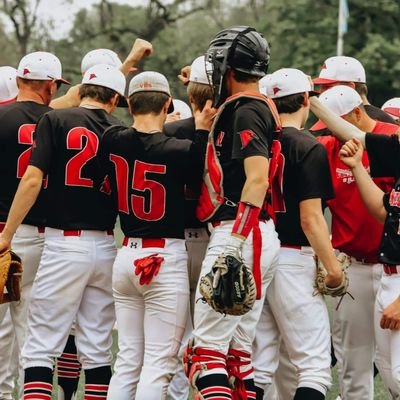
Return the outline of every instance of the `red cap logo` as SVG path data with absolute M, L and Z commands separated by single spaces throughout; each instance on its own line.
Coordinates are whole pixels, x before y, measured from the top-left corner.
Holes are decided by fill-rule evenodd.
M 151 82 L 145 82 L 141 84 L 140 83 L 140 87 L 143 89 L 148 89 L 152 88 L 152 86 Z
M 276 87 L 273 88 L 274 96 L 278 91 L 279 93 L 280 89 Z
M 30 73 L 29 69 L 25 68 L 24 67 L 23 74 L 24 75 L 29 74 Z
M 91 80 L 98 77 L 95 75 L 97 74 L 91 73 L 89 77 L 89 80 Z

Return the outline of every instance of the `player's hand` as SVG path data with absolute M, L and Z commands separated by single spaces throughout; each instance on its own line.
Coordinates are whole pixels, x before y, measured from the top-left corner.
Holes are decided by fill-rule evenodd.
M 395 301 L 385 308 L 381 318 L 380 325 L 382 329 L 400 329 L 400 297 L 398 297 Z
M 0 234 L 0 253 L 7 249 L 11 248 L 11 239 L 7 236 L 5 232 L 3 231 L 4 232 Z
M 79 106 L 81 99 L 79 94 L 80 84 L 76 84 L 78 85 L 71 86 L 65 95 L 67 101 L 69 105 L 70 103 L 70 107 L 74 107 Z
M 132 64 L 130 65 L 134 65 L 140 61 L 144 56 L 148 56 L 152 54 L 153 50 L 152 44 L 149 42 L 143 39 L 137 38 L 134 43 L 130 52 L 127 58 L 127 60 Z
M 345 143 L 342 147 L 339 153 L 340 160 L 346 165 L 352 169 L 356 167 L 361 164 L 361 161 L 363 153 L 363 147 L 361 143 L 358 139 L 354 138 Z
M 337 287 L 341 284 L 343 277 L 343 272 L 340 267 L 340 266 L 333 271 L 329 271 L 326 276 L 325 279 L 325 285 L 331 288 L 335 288 Z
M 207 100 L 207 101 L 202 111 L 196 110 L 194 113 L 195 123 L 196 129 L 205 130 L 210 131 L 212 126 L 213 120 L 216 114 L 217 110 L 217 109 L 212 107 L 212 100 Z M 192 110 L 194 106 L 192 103 Z
M 185 85 L 187 85 L 189 82 L 189 78 L 190 76 L 191 66 L 189 65 L 182 68 L 179 75 L 178 74 L 178 79 Z
M 167 123 L 179 120 L 181 119 L 181 113 L 178 111 L 167 115 L 165 123 Z

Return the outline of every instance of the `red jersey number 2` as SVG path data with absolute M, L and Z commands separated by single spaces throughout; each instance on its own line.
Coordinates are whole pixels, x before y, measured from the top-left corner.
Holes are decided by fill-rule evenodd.
M 134 166 L 131 188 L 142 194 L 134 194 L 128 197 L 128 185 L 129 167 L 127 162 L 124 158 L 114 154 L 110 154 L 110 160 L 114 163 L 116 174 L 119 211 L 124 213 L 129 214 L 129 202 L 133 213 L 137 218 L 148 221 L 156 221 L 161 220 L 165 213 L 166 191 L 164 186 L 160 183 L 152 179 L 148 178 L 147 174 L 166 174 L 166 166 L 159 164 L 151 164 L 136 160 Z M 146 207 L 146 192 L 147 192 L 149 200 Z
M 65 184 L 69 186 L 74 186 L 93 187 L 93 179 L 82 177 L 82 169 L 86 164 L 90 160 L 96 156 L 99 145 L 99 138 L 94 132 L 82 127 L 77 127 L 70 130 L 67 135 L 66 142 L 68 150 L 82 150 L 75 155 L 66 163 L 65 180 Z
M 28 166 L 32 150 L 33 140 L 33 135 L 37 124 L 24 124 L 19 127 L 18 133 L 18 143 L 24 145 L 29 145 L 30 147 L 23 151 L 18 158 L 17 163 L 17 178 L 22 178 Z

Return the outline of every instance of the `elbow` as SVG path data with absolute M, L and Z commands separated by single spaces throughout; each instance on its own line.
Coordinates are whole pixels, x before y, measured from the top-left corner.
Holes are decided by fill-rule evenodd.
M 310 214 L 312 215 L 301 216 L 300 221 L 302 229 L 304 233 L 310 232 L 315 228 L 317 227 L 318 223 L 318 218 L 316 215 Z
M 269 181 L 265 179 L 265 176 L 259 177 L 254 177 L 249 180 L 246 182 L 258 191 L 262 191 L 266 192 L 269 186 L 268 182 Z
M 27 173 L 25 173 L 21 180 L 20 185 L 31 191 L 36 190 L 40 190 L 43 180 L 43 176 L 34 175 Z

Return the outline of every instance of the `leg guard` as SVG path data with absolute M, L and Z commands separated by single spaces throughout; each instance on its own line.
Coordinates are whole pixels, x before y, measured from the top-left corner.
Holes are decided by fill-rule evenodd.
M 231 349 L 228 351 L 227 362 L 227 368 L 229 379 L 233 388 L 233 400 L 251 400 L 256 398 L 256 392 L 253 378 L 248 378 L 254 371 L 254 370 L 251 364 L 251 354 L 245 351 Z
M 203 400 L 204 398 L 201 394 L 195 382 L 200 378 L 200 374 L 205 371 L 209 371 L 213 369 L 222 369 L 226 371 L 226 357 L 223 353 L 213 350 L 205 348 L 193 348 L 193 338 L 190 338 L 183 356 L 183 362 L 185 374 L 188 377 L 189 383 L 195 394 L 195 399 Z

